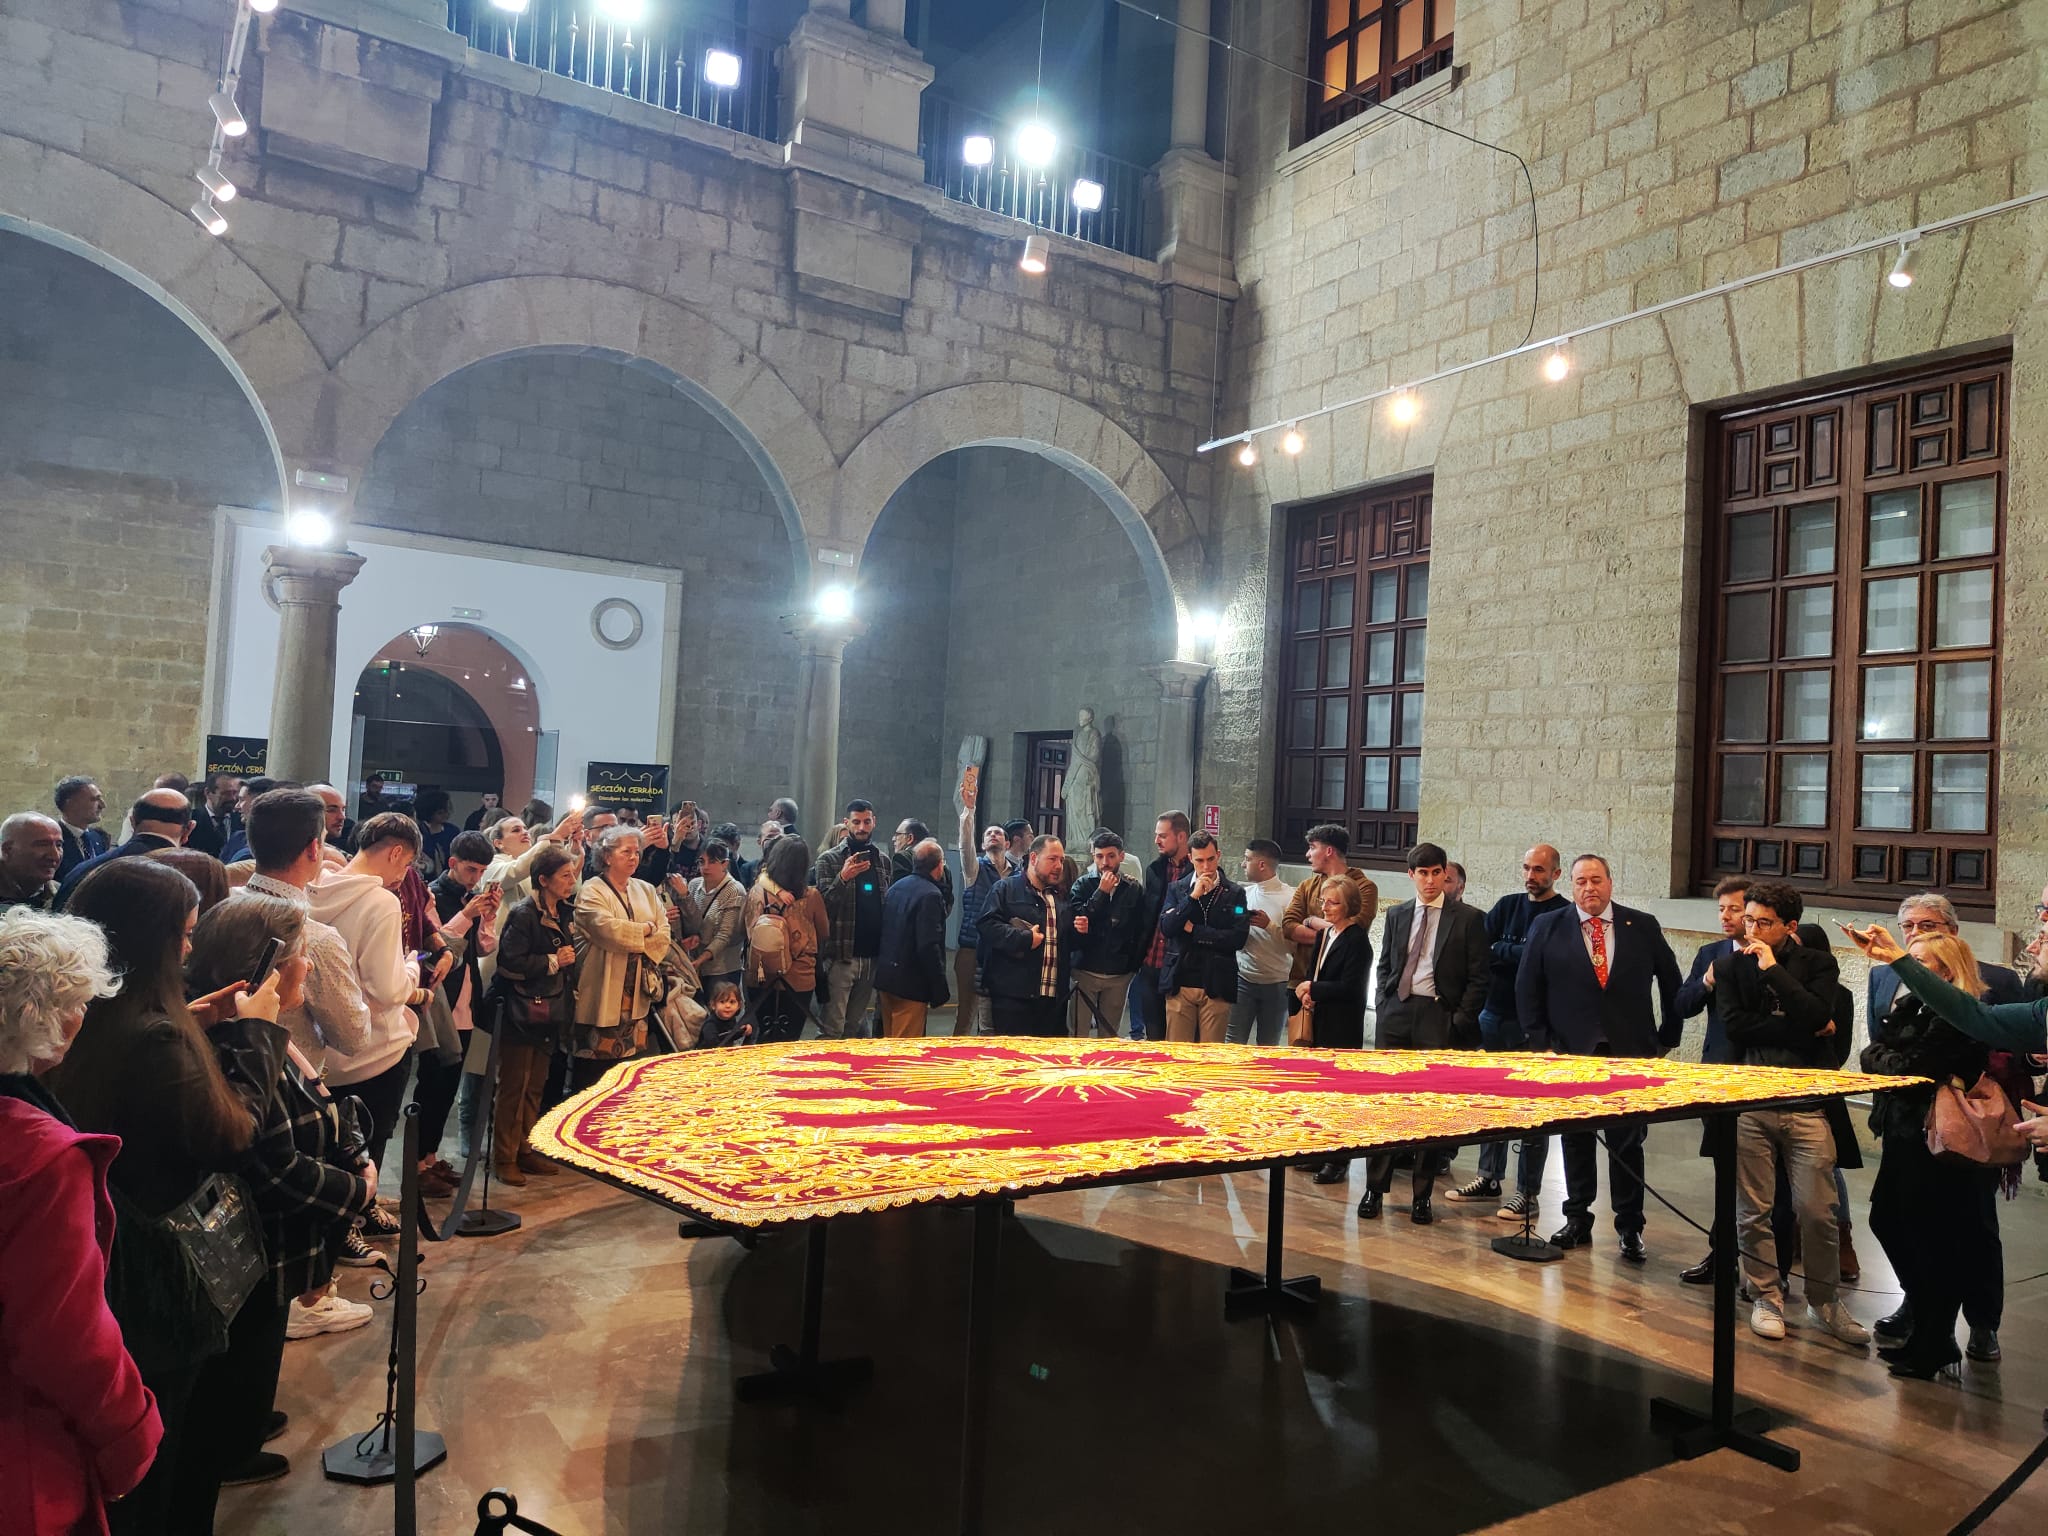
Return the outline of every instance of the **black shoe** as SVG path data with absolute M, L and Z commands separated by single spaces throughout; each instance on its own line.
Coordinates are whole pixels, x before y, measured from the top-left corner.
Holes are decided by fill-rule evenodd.
M 1410 1218 L 1412 1224 L 1421 1225 L 1432 1224 L 1434 1219 L 1430 1199 L 1416 1199 L 1411 1206 Z
M 1620 1235 L 1619 1246 L 1620 1254 L 1623 1260 L 1632 1265 L 1641 1266 L 1647 1263 L 1647 1253 L 1640 1233 L 1631 1232 Z
M 1593 1226 L 1589 1220 L 1572 1219 L 1548 1238 L 1549 1243 L 1563 1249 L 1568 1249 L 1589 1244 L 1593 1236 Z
M 1982 1363 L 1997 1363 L 2002 1355 L 1997 1329 L 1970 1327 L 1965 1353 L 1971 1361 Z
M 1347 1182 L 1349 1171 L 1348 1165 L 1339 1163 L 1328 1163 L 1319 1168 L 1312 1179 L 1315 1184 L 1324 1185 Z
M 1886 1344 L 1903 1345 L 1912 1335 L 1914 1319 L 1910 1302 L 1903 1302 L 1894 1312 L 1878 1320 L 1872 1327 L 1873 1334 L 1880 1342 L 1881 1347 Z
M 1363 1220 L 1376 1220 L 1381 1217 L 1383 1206 L 1383 1193 L 1369 1189 L 1357 1205 L 1357 1216 Z
M 1710 1251 L 1708 1255 L 1693 1265 L 1679 1272 L 1681 1282 L 1688 1285 L 1710 1285 L 1713 1281 L 1713 1255 Z
M 1938 1377 L 1960 1381 L 1961 1353 L 1951 1338 L 1917 1349 L 1909 1348 L 1891 1359 L 1890 1374 L 1894 1377 L 1904 1379 L 1932 1380 Z
M 244 1486 L 278 1480 L 290 1472 L 290 1464 L 287 1458 L 279 1454 L 259 1451 L 222 1480 L 222 1486 Z
M 268 1418 L 263 1438 L 266 1444 L 282 1435 L 288 1426 L 289 1416 L 283 1411 L 273 1411 Z

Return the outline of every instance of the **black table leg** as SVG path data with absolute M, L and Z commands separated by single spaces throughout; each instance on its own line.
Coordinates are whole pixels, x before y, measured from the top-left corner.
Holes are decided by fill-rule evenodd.
M 1690 1460 L 1721 1448 L 1732 1449 L 1785 1471 L 1799 1470 L 1800 1451 L 1769 1439 L 1764 1432 L 1770 1417 L 1763 1408 L 1737 1409 L 1735 1405 L 1735 1370 L 1738 1245 L 1736 1230 L 1736 1114 L 1722 1113 L 1707 1117 L 1707 1141 L 1714 1160 L 1715 1186 L 1712 1255 L 1714 1286 L 1714 1324 L 1710 1412 L 1706 1415 L 1662 1397 L 1652 1401 L 1652 1426 L 1671 1432 L 1676 1454 Z
M 974 1232 L 970 1274 L 966 1371 L 963 1406 L 959 1528 L 963 1536 L 977 1536 L 982 1529 L 989 1388 L 995 1304 L 997 1299 L 1000 1234 L 1005 1202 L 985 1199 L 974 1204 Z
M 808 1227 L 800 1343 L 797 1351 L 778 1344 L 770 1351 L 771 1370 L 739 1378 L 735 1386 L 740 1401 L 757 1401 L 798 1397 L 836 1398 L 851 1388 L 865 1383 L 872 1375 L 872 1360 L 865 1356 L 830 1361 L 820 1360 L 820 1346 L 828 1222 L 819 1220 Z
M 1249 1315 L 1270 1315 L 1282 1312 L 1312 1313 L 1319 1303 L 1320 1277 L 1310 1275 L 1283 1279 L 1285 1186 L 1283 1164 L 1268 1167 L 1268 1228 L 1266 1236 L 1266 1262 L 1264 1276 L 1233 1266 L 1225 1299 L 1226 1319 L 1234 1320 Z

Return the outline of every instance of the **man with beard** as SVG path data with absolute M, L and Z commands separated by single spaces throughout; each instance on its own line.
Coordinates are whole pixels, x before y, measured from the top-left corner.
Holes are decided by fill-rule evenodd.
M 891 860 L 872 843 L 877 816 L 870 801 L 855 798 L 846 804 L 846 839 L 818 856 L 815 881 L 830 919 L 829 935 L 821 949 L 831 962 L 829 987 L 820 1024 L 821 1035 L 835 1039 L 862 1032 L 864 1017 L 873 996 L 875 964 L 881 952 L 884 899 L 893 874 Z

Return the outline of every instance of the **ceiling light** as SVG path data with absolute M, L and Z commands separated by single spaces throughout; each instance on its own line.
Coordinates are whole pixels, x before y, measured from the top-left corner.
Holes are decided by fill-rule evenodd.
M 213 93 L 208 99 L 208 104 L 224 137 L 237 138 L 246 134 L 248 125 L 239 110 L 231 94 L 224 90 Z
M 223 235 L 229 227 L 227 219 L 215 208 L 207 198 L 203 197 L 189 208 L 189 212 L 192 218 L 202 226 L 209 234 L 217 237 Z
M 842 584 L 834 584 L 821 588 L 814 601 L 815 613 L 820 619 L 837 622 L 850 618 L 853 611 L 853 595 L 850 588 Z
M 239 194 L 236 185 L 218 170 L 211 167 L 199 169 L 194 175 L 214 201 L 221 203 L 231 202 Z
M 1305 446 L 1305 439 L 1297 425 L 1290 424 L 1281 441 L 1282 451 L 1290 456 L 1300 455 Z
M 1393 397 L 1389 409 L 1390 418 L 1398 425 L 1405 426 L 1412 424 L 1419 417 L 1420 403 L 1412 392 L 1405 390 Z
M 432 623 L 425 623 L 411 628 L 408 632 L 420 656 L 424 658 L 440 631 L 440 626 Z
M 1047 269 L 1049 261 L 1049 240 L 1044 234 L 1033 234 L 1027 237 L 1019 263 L 1022 270 L 1033 275 L 1043 274 Z
M 1015 143 L 1020 159 L 1027 165 L 1041 169 L 1050 164 L 1057 151 L 1058 143 L 1056 135 L 1049 126 L 1034 120 L 1023 125 L 1017 132 Z
M 1887 281 L 1891 286 L 1901 289 L 1910 287 L 1913 281 L 1914 248 L 1911 242 L 1902 240 L 1894 263 L 1888 275 Z
M 291 513 L 285 526 L 288 543 L 304 547 L 318 547 L 327 545 L 333 537 L 334 528 L 331 520 L 319 511 L 309 508 L 300 508 Z
M 963 143 L 963 160 L 966 165 L 973 167 L 985 167 L 993 162 L 993 142 L 986 134 L 967 135 Z
M 1103 205 L 1105 189 L 1101 183 L 1084 178 L 1074 181 L 1071 192 L 1072 200 L 1078 210 L 1085 213 L 1098 211 Z
M 1257 464 L 1258 456 L 1256 445 L 1249 439 L 1245 439 L 1236 456 L 1239 464 L 1248 468 Z
M 275 12 L 278 8 L 279 0 L 248 0 L 250 11 L 259 14 L 269 14 Z
M 528 0 L 491 0 L 493 8 L 516 15 L 525 13 L 528 5 Z
M 597 8 L 607 20 L 627 26 L 638 24 L 643 18 L 645 10 L 643 0 L 597 0 Z
M 726 88 L 737 87 L 741 77 L 741 61 L 737 55 L 724 49 L 712 48 L 705 53 L 703 64 L 703 74 L 706 81 L 715 87 Z
M 1570 360 L 1566 352 L 1561 348 L 1556 348 L 1547 356 L 1542 366 L 1542 371 L 1545 378 L 1552 382 L 1560 382 L 1566 378 L 1570 371 Z

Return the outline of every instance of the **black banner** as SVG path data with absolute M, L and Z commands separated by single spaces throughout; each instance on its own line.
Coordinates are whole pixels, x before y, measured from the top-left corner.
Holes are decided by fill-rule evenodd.
M 587 808 L 616 811 L 631 808 L 639 811 L 644 819 L 656 818 L 666 813 L 669 770 L 667 765 L 608 762 L 590 762 L 587 766 Z
M 223 775 L 241 778 L 251 778 L 264 775 L 267 756 L 267 738 L 258 738 L 209 734 L 206 739 L 205 770 L 202 782 L 210 782 L 215 776 Z

